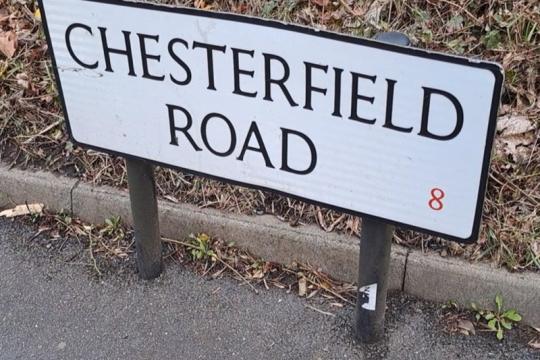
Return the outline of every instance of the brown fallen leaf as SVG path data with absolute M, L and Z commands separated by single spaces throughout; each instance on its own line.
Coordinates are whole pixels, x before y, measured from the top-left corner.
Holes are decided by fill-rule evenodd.
M 205 0 L 195 0 L 194 6 L 198 9 L 207 10 L 211 10 L 213 9 L 213 5 L 209 4 L 208 3 L 207 5 Z
M 0 24 L 1 24 L 9 19 L 10 15 L 7 9 L 3 8 L 1 9 L 0 10 Z
M 459 319 L 457 325 L 458 329 L 459 327 L 459 332 L 465 335 L 475 335 L 475 329 L 473 324 L 471 321 L 464 319 Z
M 13 57 L 15 53 L 16 49 L 17 40 L 15 32 L 11 31 L 5 32 L 0 30 L 0 53 L 4 54 L 8 59 Z
M 259 269 L 255 271 L 250 277 L 253 279 L 262 279 L 264 276 L 265 275 L 263 271 Z
M 22 204 L 24 205 L 19 205 L 14 208 L 6 210 L 0 212 L 0 217 L 12 218 L 14 217 L 26 215 L 31 214 L 41 214 L 43 210 L 44 206 L 43 204 Z
M 526 116 L 512 115 L 508 115 L 497 118 L 497 131 L 499 135 L 505 137 L 510 136 L 514 136 L 524 134 L 535 129 L 534 125 Z
M 527 344 L 532 348 L 538 350 L 540 350 L 540 337 L 539 339 L 532 340 Z
M 329 5 L 330 1 L 331 0 L 311 0 L 312 3 L 321 7 L 325 7 Z
M 17 81 L 17 84 L 24 88 L 25 89 L 29 89 L 29 86 L 30 84 L 28 75 L 25 73 L 20 73 L 15 76 L 15 77 Z
M 380 20 L 381 14 L 382 11 L 389 2 L 389 0 L 376 0 L 372 2 L 364 16 L 365 16 L 364 20 L 371 24 L 376 25 L 380 24 Z
M 531 248 L 535 256 L 540 257 L 540 240 L 535 240 L 537 241 L 533 241 L 531 245 Z M 535 328 L 536 330 L 540 332 L 540 327 L 539 329 Z
M 306 278 L 302 275 L 298 281 L 299 290 L 298 295 L 301 297 L 305 296 L 307 292 L 307 282 Z
M 453 256 L 454 255 L 461 255 L 463 254 L 465 250 L 460 244 L 452 242 L 451 241 L 448 245 L 449 248 Z
M 535 127 L 534 123 L 525 116 L 513 115 L 507 115 L 499 118 L 497 122 L 497 131 L 498 135 L 495 144 L 496 150 L 499 155 L 509 155 L 516 163 L 520 163 L 528 159 L 530 152 L 530 148 L 534 141 L 534 133 Z

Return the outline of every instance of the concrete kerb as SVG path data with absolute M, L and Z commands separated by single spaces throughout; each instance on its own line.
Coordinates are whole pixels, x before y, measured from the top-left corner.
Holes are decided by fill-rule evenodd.
M 5 207 L 12 205 L 17 205 L 27 203 L 42 203 L 54 211 L 58 211 L 62 210 L 71 211 L 71 191 L 79 180 L 54 175 L 49 173 L 38 171 L 11 169 L 4 165 L 0 164 L 0 206 Z
M 526 322 L 535 326 L 540 326 L 540 275 L 531 272 L 519 273 L 511 273 L 505 270 L 492 267 L 486 264 L 470 263 L 458 258 L 443 258 L 437 255 L 425 255 L 418 251 L 413 251 L 408 255 L 404 287 L 405 292 L 431 301 L 444 302 L 450 300 L 469 306 L 473 301 L 481 308 L 493 308 L 495 296 L 499 293 L 503 299 L 503 307 L 517 309 L 523 316 Z
M 202 209 L 186 204 L 175 204 L 168 202 L 159 202 L 161 232 L 164 237 L 180 239 L 192 233 L 204 232 L 221 238 L 267 260 L 285 264 L 295 261 L 312 264 L 337 279 L 353 282 L 357 279 L 359 240 L 354 237 L 325 232 L 314 226 L 292 227 L 271 216 L 246 216 L 226 213 L 210 209 Z M 533 273 L 512 274 L 502 269 L 497 269 L 485 264 L 472 264 L 460 259 L 446 258 L 431 254 L 423 254 L 419 251 L 409 251 L 396 245 L 392 250 L 389 287 L 393 290 L 401 290 L 427 300 L 442 302 L 453 300 L 466 306 L 474 301 L 486 308 L 492 307 L 495 295 L 500 293 L 508 306 L 517 308 L 524 316 L 524 321 L 535 326 L 540 325 L 540 275 Z M 11 204 L 42 202 L 51 210 L 72 209 L 75 215 L 88 222 L 99 223 L 112 216 L 120 216 L 128 224 L 132 224 L 128 192 L 104 186 L 98 187 L 39 171 L 9 169 L 0 165 L 0 202 L 8 199 Z

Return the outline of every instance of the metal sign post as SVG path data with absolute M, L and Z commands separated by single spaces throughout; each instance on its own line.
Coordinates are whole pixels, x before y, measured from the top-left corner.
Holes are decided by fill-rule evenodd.
M 162 253 L 160 233 L 159 229 L 158 210 L 155 190 L 154 171 L 153 166 L 146 161 L 126 158 L 131 207 L 135 232 L 136 256 L 139 275 L 142 279 L 147 280 L 153 279 L 159 276 L 162 270 Z
M 381 340 L 384 335 L 384 325 L 388 284 L 388 277 L 391 245 L 394 227 L 383 222 L 363 217 L 360 244 L 360 252 L 358 282 L 358 289 L 355 318 L 355 334 L 358 340 L 365 343 L 371 343 Z M 375 39 L 381 41 L 403 46 L 410 46 L 410 40 L 406 35 L 396 32 L 386 32 L 375 35 Z
M 360 245 L 360 254 L 358 280 L 358 289 L 355 318 L 355 334 L 358 340 L 365 343 L 370 343 L 378 341 L 384 336 L 384 326 L 390 257 L 391 244 L 394 227 L 378 221 L 364 218 L 362 222 L 362 227 Z

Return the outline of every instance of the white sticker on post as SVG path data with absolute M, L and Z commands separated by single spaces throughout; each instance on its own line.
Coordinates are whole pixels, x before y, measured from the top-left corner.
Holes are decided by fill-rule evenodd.
M 366 310 L 375 311 L 376 307 L 377 291 L 377 283 L 365 286 L 364 286 L 359 289 L 359 297 L 358 302 L 363 305 L 360 306 Z

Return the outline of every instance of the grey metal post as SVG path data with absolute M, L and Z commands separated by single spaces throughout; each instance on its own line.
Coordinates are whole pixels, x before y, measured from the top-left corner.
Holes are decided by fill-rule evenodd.
M 153 279 L 159 276 L 162 270 L 162 250 L 160 232 L 159 227 L 157 202 L 155 189 L 154 170 L 153 166 L 145 161 L 132 159 L 126 159 L 131 207 L 135 232 L 136 257 L 139 276 L 145 280 Z
M 375 220 L 364 218 L 362 222 L 359 263 L 358 286 L 355 319 L 355 337 L 363 343 L 371 343 L 381 340 L 384 336 L 384 323 L 385 317 L 391 244 L 394 228 L 388 224 Z M 406 35 L 395 32 L 377 34 L 374 39 L 385 42 L 405 46 L 409 45 L 410 41 Z
M 370 343 L 378 341 L 384 336 L 384 322 L 385 316 L 391 243 L 393 232 L 393 227 L 384 223 L 366 218 L 362 220 L 362 229 L 361 233 L 357 300 L 356 305 L 355 324 L 356 336 L 359 341 L 366 343 Z

